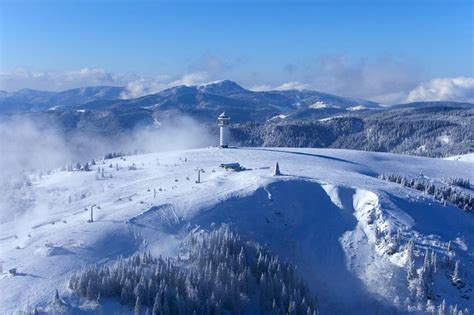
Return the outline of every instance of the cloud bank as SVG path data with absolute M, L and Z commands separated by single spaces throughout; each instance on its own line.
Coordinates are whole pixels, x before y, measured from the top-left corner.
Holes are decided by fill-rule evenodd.
M 383 56 L 373 59 L 350 60 L 343 55 L 326 55 L 302 62 L 305 64 L 287 63 L 281 67 L 281 75 L 265 79 L 265 75 L 253 72 L 238 75 L 237 71 L 242 71 L 241 66 L 248 65 L 249 61 L 243 57 L 232 60 L 226 60 L 210 54 L 205 54 L 191 62 L 186 73 L 179 75 L 160 74 L 156 75 L 142 75 L 134 73 L 113 73 L 100 68 L 85 68 L 71 71 L 57 72 L 40 71 L 24 69 L 17 69 L 11 72 L 0 74 L 0 89 L 11 91 L 25 87 L 43 90 L 63 90 L 85 86 L 109 85 L 126 87 L 121 96 L 124 100 L 158 92 L 164 89 L 179 85 L 198 85 L 218 80 L 240 78 L 236 81 L 255 91 L 274 90 L 311 89 L 342 96 L 367 99 L 384 104 L 392 104 L 417 101 L 447 100 L 473 102 L 474 97 L 473 76 L 466 76 L 425 79 L 423 69 L 415 62 L 390 56 Z
M 472 102 L 474 103 L 474 77 L 456 77 L 454 78 L 437 78 L 421 84 L 411 91 L 408 94 L 407 100 L 411 102 L 418 101 L 439 101 L 448 100 Z
M 388 96 L 401 92 L 406 91 L 416 85 L 420 80 L 420 70 L 417 65 L 407 61 L 403 61 L 387 56 L 381 57 L 373 61 L 363 59 L 353 62 L 351 62 L 344 57 L 338 56 L 327 56 L 319 59 L 314 85 L 319 87 L 324 91 L 346 96 L 365 98 L 384 103 L 392 103 L 400 100 L 390 99 Z
M 132 73 L 124 74 L 119 74 L 107 71 L 101 68 L 86 68 L 70 71 L 41 71 L 22 68 L 18 68 L 11 72 L 0 73 L 0 89 L 8 91 L 15 91 L 25 88 L 50 91 L 60 91 L 87 86 L 123 86 L 127 90 L 120 96 L 125 99 L 130 98 L 134 98 L 149 94 L 155 93 L 167 88 L 179 85 L 195 85 L 207 83 L 211 80 L 211 76 L 205 71 L 187 73 L 181 76 L 159 75 L 141 75 Z
M 465 102 L 474 102 L 474 77 L 433 78 L 427 81 L 423 80 L 423 69 L 414 62 L 399 59 L 389 56 L 383 56 L 373 60 L 363 59 L 352 61 L 340 55 L 329 55 L 319 57 L 312 63 L 307 63 L 306 67 L 289 64 L 282 67 L 282 71 L 294 80 L 275 84 L 258 84 L 251 87 L 252 90 L 259 91 L 266 90 L 311 89 L 342 96 L 368 99 L 385 104 L 393 104 L 420 101 L 441 101 L 445 100 Z
M 181 77 L 177 79 L 172 79 L 168 76 L 164 75 L 155 77 L 142 77 L 138 79 L 131 81 L 125 85 L 126 91 L 121 94 L 121 98 L 126 99 L 135 98 L 146 95 L 156 93 L 165 89 L 168 88 L 181 85 L 191 86 L 204 84 L 210 81 L 210 76 L 205 72 L 199 72 L 193 73 L 186 74 Z
M 10 72 L 4 72 L 0 73 L 0 88 L 9 91 L 15 91 L 24 88 L 28 88 L 51 91 L 58 91 L 85 86 L 109 85 L 116 86 L 122 86 L 129 79 L 129 75 L 121 75 L 110 72 L 100 68 L 83 68 L 78 70 L 66 71 L 42 71 L 24 68 L 18 68 Z

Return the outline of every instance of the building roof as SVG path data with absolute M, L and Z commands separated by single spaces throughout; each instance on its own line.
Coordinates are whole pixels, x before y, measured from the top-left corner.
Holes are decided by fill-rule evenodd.
M 225 112 L 222 112 L 219 116 L 219 118 L 225 119 L 229 119 L 230 117 L 227 116 Z

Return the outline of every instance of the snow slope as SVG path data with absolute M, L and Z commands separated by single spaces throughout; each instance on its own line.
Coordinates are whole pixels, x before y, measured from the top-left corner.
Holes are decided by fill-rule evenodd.
M 461 290 L 453 286 L 448 278 L 452 271 L 447 267 L 438 272 L 435 302 L 439 304 L 445 298 L 447 303 L 472 308 L 474 272 L 474 216 L 450 205 L 445 207 L 427 195 L 377 178 L 380 173 L 400 173 L 410 176 L 423 175 L 430 178 L 461 177 L 474 181 L 474 172 L 468 172 L 455 161 L 380 153 L 324 149 L 243 148 L 220 149 L 207 148 L 195 150 L 130 156 L 108 160 L 93 167 L 91 172 L 74 172 L 58 171 L 33 182 L 24 195 L 30 202 L 21 202 L 23 215 L 0 225 L 0 261 L 4 271 L 0 278 L 0 314 L 9 314 L 32 305 L 46 306 L 52 299 L 56 287 L 64 297 L 70 295 L 66 284 L 70 274 L 85 265 L 106 263 L 121 255 L 126 256 L 148 249 L 155 255 L 174 256 L 178 254 L 180 241 L 192 230 L 213 228 L 223 222 L 231 224 L 242 236 L 267 244 L 274 252 L 296 264 L 310 287 L 318 297 L 322 314 L 405 312 L 405 301 L 410 295 L 406 282 L 406 242 L 415 241 L 417 268 L 422 265 L 424 248 L 434 249 L 441 261 L 446 255 L 461 261 L 465 285 Z M 220 163 L 238 162 L 247 169 L 241 172 L 225 171 L 219 168 Z M 271 176 L 275 162 L 279 162 L 283 176 Z M 94 209 L 95 222 L 88 223 L 91 205 L 97 205 Z M 19 274 L 13 277 L 5 272 L 11 268 L 18 268 Z M 198 168 L 204 170 L 199 184 L 195 182 Z M 97 167 L 105 168 L 104 176 L 98 175 Z M 394 236 L 397 232 L 401 237 L 395 247 Z M 453 248 L 450 253 L 446 248 L 450 240 Z M 137 169 L 128 169 L 133 163 Z
M 474 161 L 474 153 L 468 153 L 468 154 L 452 156 L 445 158 L 447 160 L 453 160 L 458 161 L 469 162 L 473 163 Z

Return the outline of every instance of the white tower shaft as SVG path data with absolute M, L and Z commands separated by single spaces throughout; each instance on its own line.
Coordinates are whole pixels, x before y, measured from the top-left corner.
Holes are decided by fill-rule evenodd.
M 229 129 L 230 117 L 229 117 L 223 112 L 218 118 L 218 124 L 220 128 L 220 137 L 219 146 L 222 148 L 228 148 L 229 142 Z
M 225 148 L 229 147 L 228 146 L 228 143 L 229 131 L 227 126 L 220 126 L 220 147 Z

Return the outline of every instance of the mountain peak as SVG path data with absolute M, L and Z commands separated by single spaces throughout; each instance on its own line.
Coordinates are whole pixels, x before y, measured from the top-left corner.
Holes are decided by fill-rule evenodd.
M 204 85 L 199 86 L 199 90 L 207 93 L 221 95 L 233 94 L 237 93 L 246 92 L 247 90 L 235 82 L 230 80 L 223 80 L 219 81 L 216 81 L 208 83 Z

